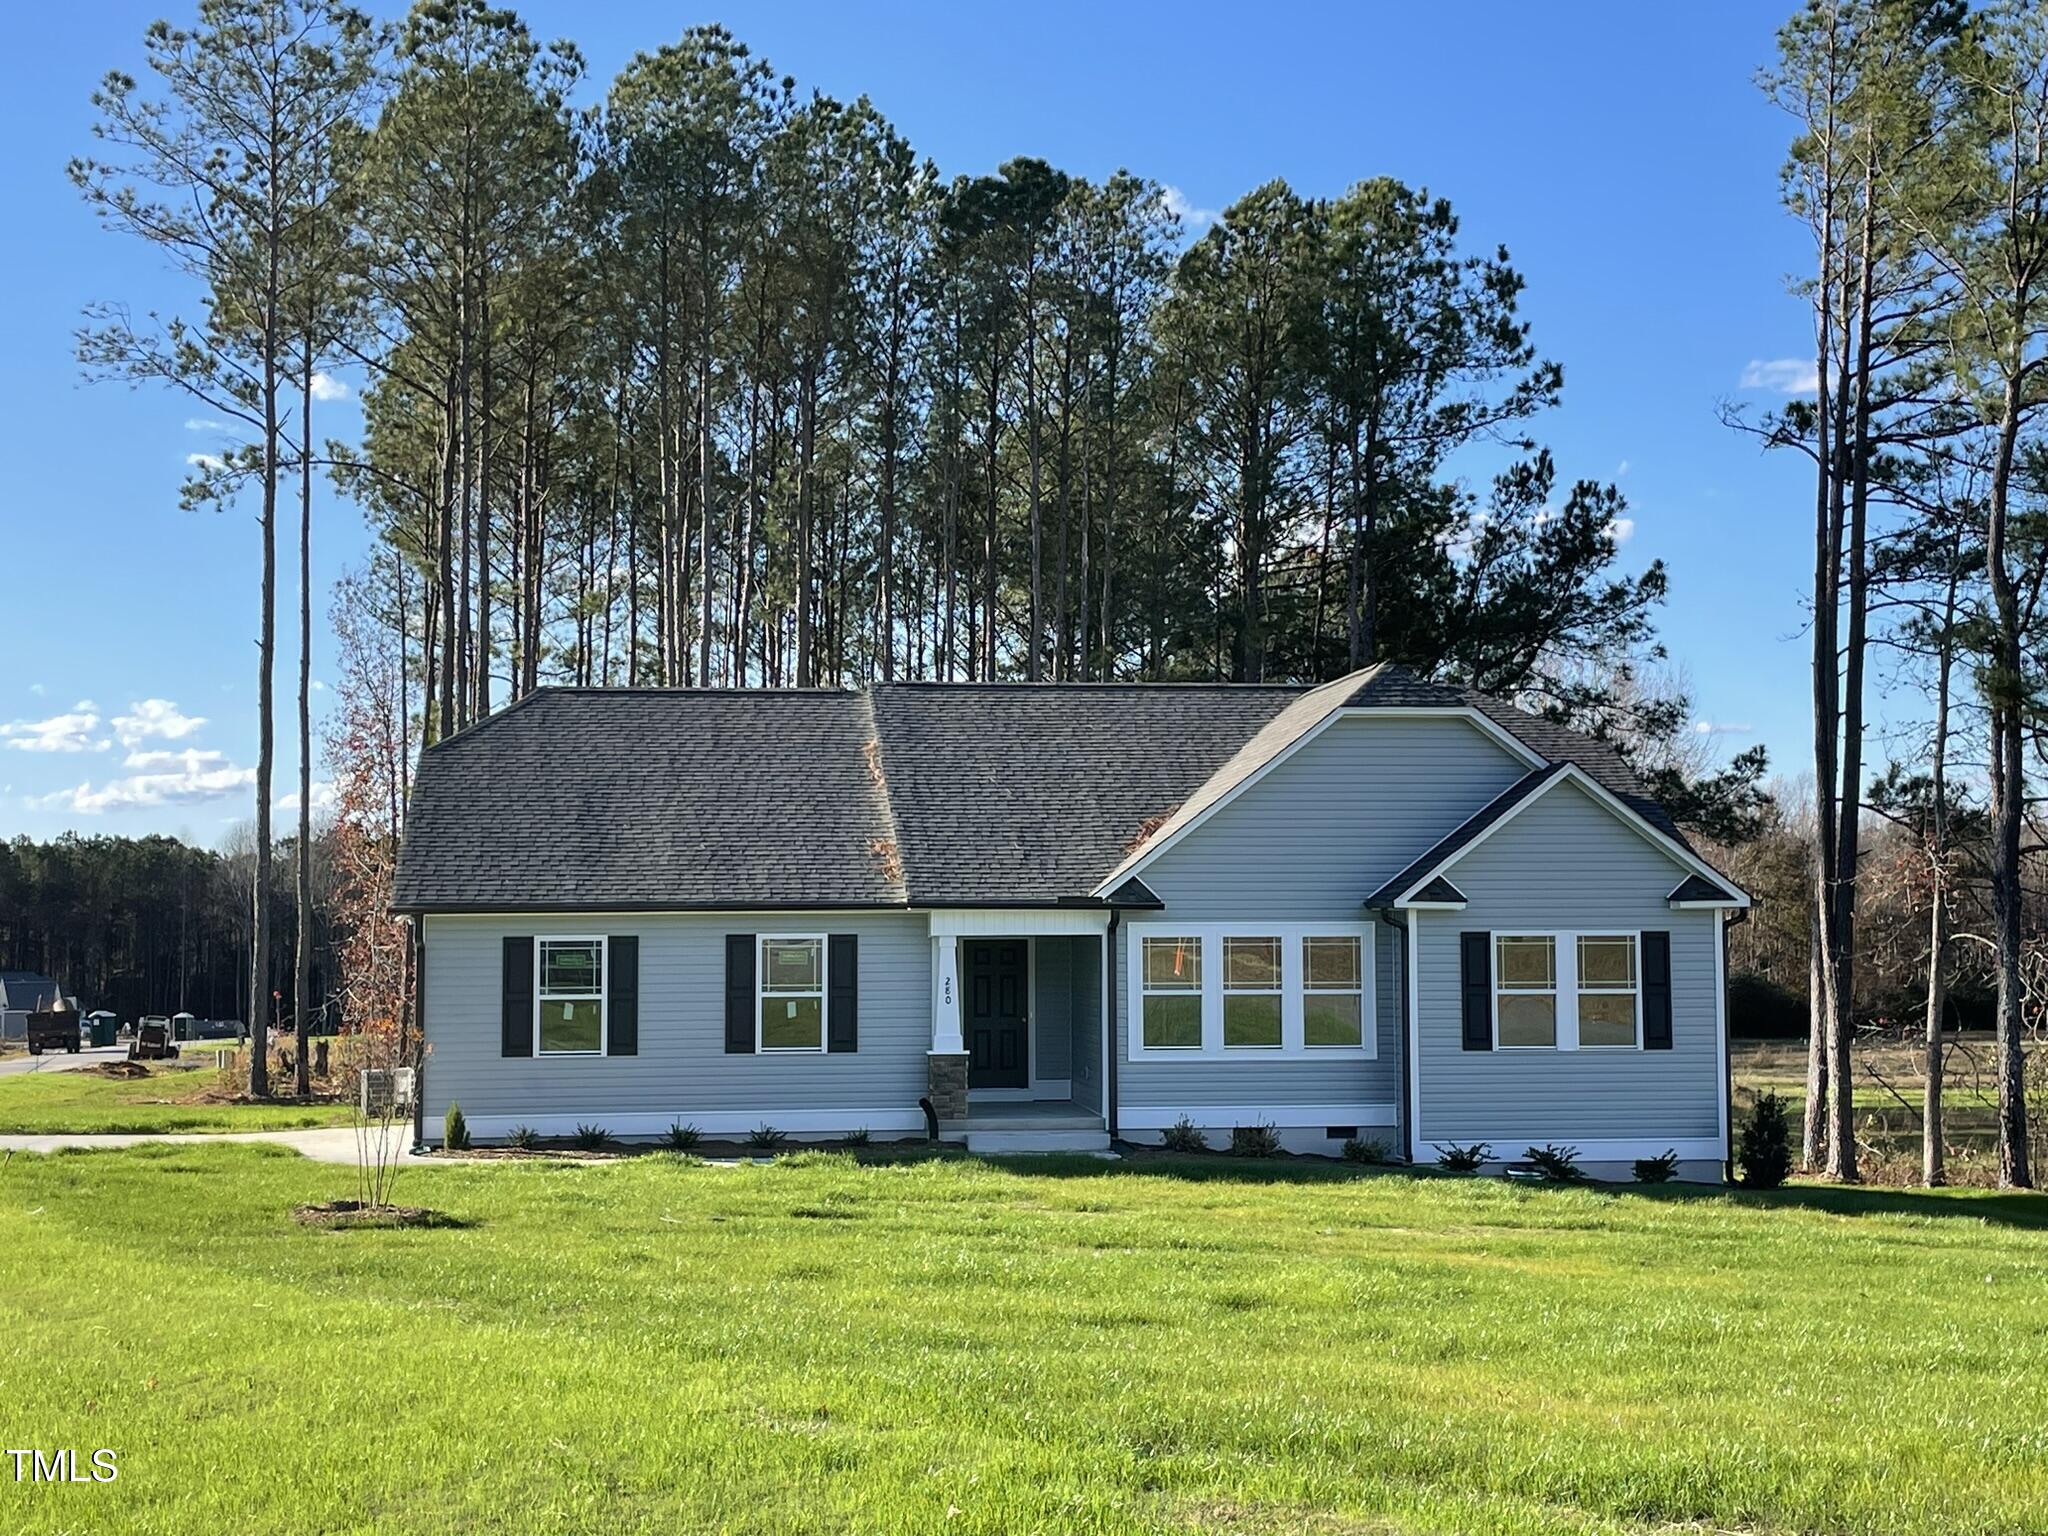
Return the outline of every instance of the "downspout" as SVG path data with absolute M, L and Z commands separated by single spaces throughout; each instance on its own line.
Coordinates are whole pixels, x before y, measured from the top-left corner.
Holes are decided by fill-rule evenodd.
M 409 923 L 409 941 L 413 949 L 414 1023 L 417 1045 L 413 1084 L 415 1133 L 414 1154 L 420 1154 L 428 1150 L 425 1138 L 424 1091 L 425 1045 L 426 946 L 424 940 L 424 914 L 413 917 Z
M 1396 921 L 1389 909 L 1381 908 L 1378 913 L 1381 922 L 1402 936 L 1396 951 L 1401 969 L 1397 993 L 1399 1001 L 1399 1022 L 1397 1051 L 1401 1068 L 1401 1095 L 1398 1112 L 1402 1128 L 1402 1156 L 1412 1166 L 1414 1162 L 1414 1128 L 1409 1110 L 1416 1099 L 1410 1079 L 1413 1064 L 1409 1059 L 1408 1048 L 1411 1022 L 1409 1016 L 1410 979 L 1406 973 L 1408 949 L 1407 920 Z
M 1105 1045 L 1104 1107 L 1106 1132 L 1112 1142 L 1119 1138 L 1117 1087 L 1117 1036 L 1119 1012 L 1116 972 L 1116 937 L 1121 917 L 1121 909 L 1112 908 L 1105 938 L 1103 960 L 1109 1014 L 1103 1021 Z
M 1724 1182 L 1735 1183 L 1734 1152 L 1737 1138 L 1732 1077 L 1732 1021 L 1728 1011 L 1729 930 L 1747 919 L 1747 908 L 1724 909 L 1717 940 L 1721 947 L 1720 966 L 1721 997 L 1720 1001 L 1722 1070 L 1724 1102 L 1724 1123 L 1727 1127 L 1728 1138 L 1723 1165 Z

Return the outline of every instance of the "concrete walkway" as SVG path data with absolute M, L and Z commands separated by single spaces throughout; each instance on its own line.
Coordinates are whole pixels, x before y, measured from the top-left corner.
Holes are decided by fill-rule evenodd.
M 147 1143 L 199 1144 L 229 1142 L 278 1144 L 318 1162 L 353 1165 L 359 1160 L 358 1131 L 348 1127 L 253 1132 L 102 1134 L 0 1134 L 0 1152 L 48 1153 L 66 1149 L 119 1149 Z M 422 1159 L 411 1152 L 413 1129 L 409 1121 L 391 1126 L 391 1160 L 402 1164 L 447 1163 L 447 1158 Z M 368 1134 L 373 1138 L 380 1134 L 373 1128 Z

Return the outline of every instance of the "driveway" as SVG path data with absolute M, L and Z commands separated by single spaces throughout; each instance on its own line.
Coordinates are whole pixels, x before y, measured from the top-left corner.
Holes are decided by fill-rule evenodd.
M 40 1071 L 76 1070 L 102 1063 L 127 1059 L 127 1046 L 123 1045 L 82 1050 L 76 1053 L 60 1052 L 46 1052 L 39 1056 L 31 1056 L 23 1052 L 10 1052 L 0 1059 L 0 1076 L 23 1074 Z
M 359 1157 L 358 1132 L 350 1127 L 252 1132 L 128 1134 L 0 1134 L 0 1153 L 15 1152 L 43 1154 L 68 1149 L 113 1149 L 148 1143 L 199 1144 L 230 1142 L 272 1143 L 291 1148 L 317 1162 L 355 1165 Z M 413 1127 L 408 1119 L 390 1127 L 390 1160 L 407 1165 L 431 1161 L 412 1154 Z M 375 1139 L 380 1133 L 376 1127 L 364 1133 Z M 445 1163 L 447 1158 L 430 1160 Z

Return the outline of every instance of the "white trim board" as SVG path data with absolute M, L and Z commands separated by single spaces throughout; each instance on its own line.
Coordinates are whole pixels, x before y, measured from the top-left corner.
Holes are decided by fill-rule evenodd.
M 1560 783 L 1573 782 L 1598 804 L 1665 855 L 1693 873 L 1736 891 L 1738 906 L 1749 907 L 1750 897 L 1691 851 L 1650 824 L 1644 818 L 1574 763 L 1567 763 L 1478 834 L 1411 881 L 1392 903 L 1397 908 L 1406 908 L 1416 893 L 1457 865 L 1533 805 L 1546 798 Z
M 1398 1106 L 1390 1103 L 1228 1105 L 1120 1106 L 1119 1121 L 1122 1130 L 1165 1130 L 1184 1117 L 1202 1129 L 1225 1129 L 1239 1125 L 1270 1124 L 1277 1129 L 1323 1128 L 1334 1125 L 1387 1128 L 1398 1124 Z
M 931 910 L 927 914 L 931 936 L 1018 938 L 1057 935 L 1099 935 L 1108 929 L 1108 912 L 1103 909 L 1028 909 L 980 908 Z
M 593 1108 L 579 1113 L 520 1116 L 500 1114 L 467 1116 L 467 1122 L 473 1137 L 503 1138 L 523 1124 L 544 1137 L 571 1136 L 581 1124 L 596 1124 L 616 1138 L 665 1137 L 672 1124 L 694 1125 L 705 1136 L 743 1136 L 764 1124 L 792 1135 L 836 1135 L 864 1129 L 874 1132 L 923 1132 L 926 1124 L 921 1109 L 895 1106 L 834 1109 L 679 1110 L 617 1114 Z
M 1628 1160 L 1661 1157 L 1668 1149 L 1684 1160 L 1722 1161 L 1721 1141 L 1716 1137 L 1685 1137 L 1586 1139 L 1567 1135 L 1505 1136 L 1475 1133 L 1418 1140 L 1416 1150 L 1417 1162 L 1433 1162 L 1437 1150 L 1450 1145 L 1489 1145 L 1490 1155 L 1487 1166 L 1524 1161 L 1527 1148 L 1549 1144 L 1573 1148 L 1579 1162 Z

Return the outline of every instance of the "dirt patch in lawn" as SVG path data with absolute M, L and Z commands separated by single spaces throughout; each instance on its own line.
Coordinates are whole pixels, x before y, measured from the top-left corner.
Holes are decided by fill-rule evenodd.
M 114 1079 L 133 1079 L 146 1078 L 152 1075 L 149 1068 L 141 1061 L 117 1060 L 98 1063 L 78 1069 L 82 1074 Z
M 303 1225 L 326 1230 L 397 1228 L 445 1228 L 466 1226 L 470 1224 L 445 1213 L 422 1207 L 368 1204 L 351 1199 L 296 1206 L 293 1211 L 293 1219 Z

